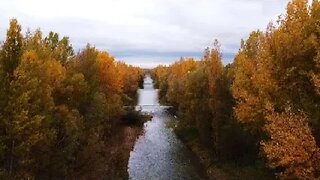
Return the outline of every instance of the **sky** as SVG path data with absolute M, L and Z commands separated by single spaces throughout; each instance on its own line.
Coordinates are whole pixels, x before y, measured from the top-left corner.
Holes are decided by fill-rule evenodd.
M 68 36 L 75 50 L 81 50 L 88 42 L 101 50 L 106 50 L 118 60 L 122 60 L 130 64 L 146 68 L 154 67 L 160 64 L 169 64 L 183 57 L 190 57 L 201 58 L 205 48 L 212 45 L 215 39 L 219 40 L 223 54 L 223 64 L 231 63 L 239 48 L 241 39 L 246 39 L 253 30 L 265 30 L 269 22 L 275 22 L 279 15 L 283 14 L 289 0 L 0 0 L 0 41 L 4 41 L 10 18 L 17 18 L 25 32 L 28 27 L 32 30 L 39 28 L 45 35 L 50 31 L 58 32 L 60 36 Z

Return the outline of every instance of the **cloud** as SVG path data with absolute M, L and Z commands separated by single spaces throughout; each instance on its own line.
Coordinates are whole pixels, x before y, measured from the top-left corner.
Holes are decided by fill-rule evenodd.
M 132 64 L 151 67 L 159 63 L 166 64 L 178 59 L 182 56 L 191 56 L 200 58 L 205 47 L 210 46 L 215 38 L 219 39 L 224 53 L 224 64 L 232 61 L 233 56 L 238 50 L 241 38 L 247 38 L 250 32 L 257 29 L 264 30 L 268 22 L 276 20 L 278 15 L 284 12 L 288 0 L 193 0 L 91 0 L 58 0 L 54 1 L 40 0 L 11 0 L 9 1 L 0 1 L 0 37 L 2 41 L 5 36 L 5 30 L 8 26 L 9 19 L 13 17 L 17 18 L 25 29 L 28 27 L 34 29 L 40 27 L 44 33 L 55 31 L 64 36 L 69 36 L 73 45 L 77 49 L 84 47 L 88 42 L 103 50 L 107 50 L 117 58 Z

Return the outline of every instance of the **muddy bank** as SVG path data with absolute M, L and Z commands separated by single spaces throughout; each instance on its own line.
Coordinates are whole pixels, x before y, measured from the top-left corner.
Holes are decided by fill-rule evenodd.
M 105 178 L 107 179 L 111 178 L 114 179 L 128 179 L 128 172 L 127 170 L 130 153 L 133 148 L 134 144 L 136 140 L 143 132 L 143 124 L 151 119 L 152 117 L 148 115 L 143 115 L 139 121 L 133 124 L 122 123 L 118 125 L 117 130 L 116 136 L 112 137 L 109 142 L 108 145 L 111 149 L 109 153 L 106 155 L 108 160 L 107 164 L 110 166 L 106 169 L 108 169 L 108 171 L 109 176 Z

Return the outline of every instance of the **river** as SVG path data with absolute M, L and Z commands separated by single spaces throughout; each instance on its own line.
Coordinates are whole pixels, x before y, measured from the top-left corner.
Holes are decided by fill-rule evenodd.
M 128 166 L 129 179 L 136 180 L 148 180 L 155 179 L 159 180 L 183 179 L 203 179 L 198 167 L 193 163 L 194 159 L 191 153 L 177 137 L 174 133 L 172 127 L 176 120 L 166 111 L 166 107 L 159 105 L 157 94 L 158 90 L 153 88 L 153 82 L 149 75 L 144 78 L 144 89 L 140 89 L 139 92 L 138 107 L 142 112 L 149 113 L 153 116 L 152 120 L 145 123 L 144 126 L 144 132 L 136 141 L 133 150 L 131 151 Z

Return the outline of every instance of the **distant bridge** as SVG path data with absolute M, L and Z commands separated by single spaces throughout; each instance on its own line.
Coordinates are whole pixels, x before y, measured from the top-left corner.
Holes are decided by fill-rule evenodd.
M 138 105 L 135 107 L 148 107 L 146 108 L 150 107 L 154 107 L 157 108 L 155 107 L 166 108 L 171 108 L 174 106 L 168 106 L 156 105 L 148 104 L 144 104 L 142 105 Z
M 146 104 L 142 104 L 144 105 L 129 106 L 124 106 L 124 109 L 135 108 L 135 110 L 141 111 L 142 110 L 146 110 L 161 109 L 168 109 L 174 107 L 172 106 L 164 106 L 158 105 Z

